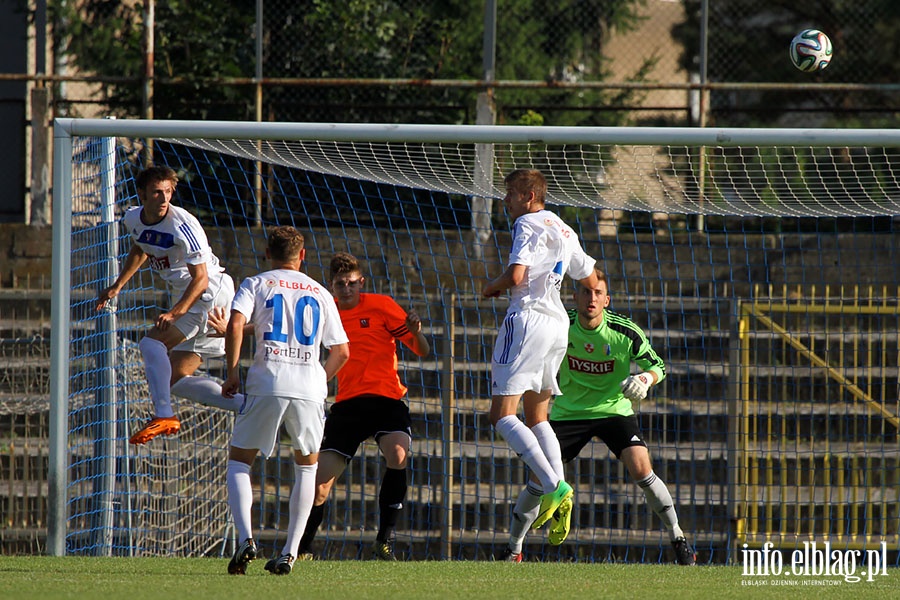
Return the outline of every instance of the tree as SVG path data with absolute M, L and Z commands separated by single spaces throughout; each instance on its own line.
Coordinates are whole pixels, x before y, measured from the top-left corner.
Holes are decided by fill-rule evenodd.
M 476 89 L 424 86 L 428 80 L 481 79 L 484 0 L 448 0 L 429 2 L 410 0 L 351 0 L 328 2 L 321 0 L 267 0 L 265 17 L 263 77 L 319 79 L 347 78 L 376 80 L 406 78 L 423 81 L 423 86 L 295 86 L 266 87 L 264 117 L 283 120 L 423 122 L 470 122 Z M 155 75 L 154 114 L 159 118 L 253 118 L 253 89 L 214 83 L 220 77 L 252 77 L 255 73 L 255 0 L 220 2 L 213 0 L 172 0 L 155 4 Z M 599 81 L 608 76 L 602 46 L 612 31 L 627 31 L 640 21 L 639 10 L 647 0 L 505 0 L 499 7 L 496 78 L 562 81 Z M 122 3 L 109 0 L 51 0 L 58 39 L 68 40 L 58 48 L 80 72 L 120 78 L 103 86 L 102 97 L 118 115 L 137 114 L 141 103 L 144 52 L 142 3 Z M 549 124 L 614 124 L 620 117 L 589 109 L 624 100 L 606 92 L 563 89 L 539 90 L 498 91 L 504 122 L 513 121 L 528 110 L 554 109 L 544 120 Z M 183 84 L 166 83 L 171 78 L 183 78 Z
M 252 38 L 255 17 L 253 0 L 222 2 L 215 0 L 169 0 L 156 4 L 154 71 L 157 78 L 184 78 L 184 84 L 156 86 L 154 90 L 154 116 L 158 118 L 231 119 L 248 119 L 253 113 L 252 90 L 214 84 L 209 80 L 216 77 L 247 77 L 253 74 L 254 56 Z M 55 28 L 56 52 L 66 54 L 70 65 L 82 73 L 117 79 L 102 85 L 99 100 L 109 106 L 111 113 L 121 116 L 134 116 L 140 114 L 143 90 L 141 79 L 144 75 L 144 17 L 141 3 L 124 3 L 111 0 L 87 0 L 77 3 L 66 0 L 51 0 L 50 8 Z
M 877 83 L 894 84 L 900 77 L 900 70 L 896 58 L 900 52 L 900 4 L 893 0 L 868 0 L 864 2 L 848 2 L 841 0 L 820 0 L 800 4 L 786 0 L 730 0 L 726 2 L 709 1 L 708 54 L 708 77 L 710 82 L 743 82 L 808 84 L 823 83 Z M 737 93 L 719 91 L 712 94 L 710 104 L 716 124 L 726 126 L 783 123 L 786 117 L 795 124 L 802 114 L 810 115 L 803 124 L 820 126 L 857 123 L 879 124 L 878 109 L 893 112 L 893 101 L 888 92 L 820 91 L 813 89 L 790 91 L 772 89 Z M 789 41 L 801 30 L 810 27 L 820 29 L 832 38 L 835 56 L 826 71 L 814 74 L 804 73 L 794 68 L 788 57 Z M 698 72 L 699 63 L 701 0 L 684 0 L 686 20 L 674 29 L 673 36 L 682 43 L 684 49 L 680 63 L 689 71 Z

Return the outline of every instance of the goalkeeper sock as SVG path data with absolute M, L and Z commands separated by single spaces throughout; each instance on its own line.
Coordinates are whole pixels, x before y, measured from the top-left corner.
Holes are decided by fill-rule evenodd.
M 379 528 L 375 539 L 380 542 L 386 542 L 392 538 L 407 491 L 407 478 L 406 469 L 395 469 L 387 468 L 383 477 L 379 495 L 379 509 L 380 513 Z
M 313 505 L 306 523 L 305 529 L 299 543 L 298 556 L 302 554 L 310 553 L 318 528 L 323 520 L 326 505 L 323 501 L 323 504 L 317 505 Z
M 145 336 L 139 343 L 139 347 L 142 354 L 151 400 L 154 406 L 154 417 L 173 418 L 174 414 L 171 403 L 170 386 L 172 371 L 167 348 L 163 342 Z
M 244 395 L 236 394 L 231 398 L 225 398 L 222 394 L 221 384 L 208 377 L 186 376 L 178 380 L 171 388 L 171 393 L 203 405 L 227 410 L 235 413 L 239 411 L 244 401 Z
M 544 493 L 551 493 L 555 491 L 561 478 L 557 474 L 545 455 L 533 431 L 529 428 L 515 415 L 508 415 L 498 420 L 495 426 L 496 431 L 504 438 L 511 449 L 519 455 L 532 471 L 540 480 Z
M 251 466 L 240 461 L 228 460 L 227 465 L 226 477 L 228 494 L 228 503 L 231 511 L 238 536 L 238 540 L 252 539 L 251 514 L 253 499 L 253 492 L 250 474 Z
M 304 531 L 311 511 L 316 489 L 315 480 L 317 465 L 300 465 L 294 464 L 295 479 L 290 498 L 288 533 L 282 553 L 298 556 L 296 549 L 299 545 L 300 539 Z
M 510 525 L 510 533 L 508 546 L 510 550 L 516 553 L 521 553 L 524 540 L 531 525 L 538 516 L 542 491 L 535 482 L 530 481 L 520 493 L 514 508 Z
M 564 472 L 560 444 L 556 435 L 548 421 L 543 421 L 531 427 L 531 429 L 534 433 L 542 450 L 550 463 L 559 479 L 564 479 Z
M 678 524 L 678 519 L 670 492 L 664 482 L 651 471 L 647 477 L 641 480 L 636 482 L 643 492 L 646 498 L 648 504 L 655 514 L 657 514 L 669 531 L 671 540 L 673 540 L 684 535 Z

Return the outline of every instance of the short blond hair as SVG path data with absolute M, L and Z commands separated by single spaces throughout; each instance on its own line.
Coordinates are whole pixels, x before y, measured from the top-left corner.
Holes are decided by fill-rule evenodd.
M 511 172 L 505 177 L 504 182 L 508 190 L 511 189 L 521 193 L 533 192 L 536 201 L 542 204 L 545 203 L 547 188 L 547 182 L 546 178 L 541 171 L 534 169 L 518 169 Z

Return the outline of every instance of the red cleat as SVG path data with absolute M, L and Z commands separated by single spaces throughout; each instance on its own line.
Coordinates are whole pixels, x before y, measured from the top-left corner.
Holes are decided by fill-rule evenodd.
M 148 442 L 158 435 L 171 435 L 177 433 L 180 429 L 180 420 L 176 417 L 155 417 L 146 426 L 132 436 L 129 440 L 130 444 L 139 445 L 144 444 Z

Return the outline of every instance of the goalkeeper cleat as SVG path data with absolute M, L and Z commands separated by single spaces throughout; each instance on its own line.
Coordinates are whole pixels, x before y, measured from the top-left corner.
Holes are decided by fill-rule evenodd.
M 677 565 L 692 566 L 696 565 L 696 553 L 688 542 L 685 537 L 681 536 L 671 542 L 675 552 Z
M 397 561 L 397 559 L 393 552 L 392 542 L 383 542 L 376 540 L 372 547 L 374 560 Z
M 496 561 L 503 562 L 521 563 L 523 560 L 523 554 L 520 552 L 515 552 L 508 547 L 506 547 L 502 553 L 496 558 Z
M 549 532 L 548 540 L 551 545 L 561 545 L 565 540 L 569 534 L 571 523 L 571 515 L 573 507 L 572 496 L 564 500 L 553 515 Z
M 560 480 L 556 489 L 552 492 L 543 494 L 541 497 L 539 514 L 532 525 L 532 529 L 537 529 L 547 522 L 563 502 L 573 496 L 573 490 L 571 486 L 563 480 Z
M 248 538 L 238 546 L 228 566 L 228 573 L 234 575 L 242 575 L 246 573 L 246 568 L 249 563 L 257 557 L 257 548 L 253 538 Z
M 311 561 L 316 560 L 316 556 L 310 552 L 300 552 L 295 560 L 300 561 Z
M 137 445 L 141 445 L 148 442 L 158 435 L 171 435 L 177 433 L 180 429 L 180 420 L 176 417 L 155 417 L 144 427 L 129 439 L 130 444 Z
M 293 565 L 296 559 L 290 554 L 284 554 L 276 558 L 274 558 L 267 561 L 264 568 L 268 571 L 275 575 L 286 575 L 291 573 Z

